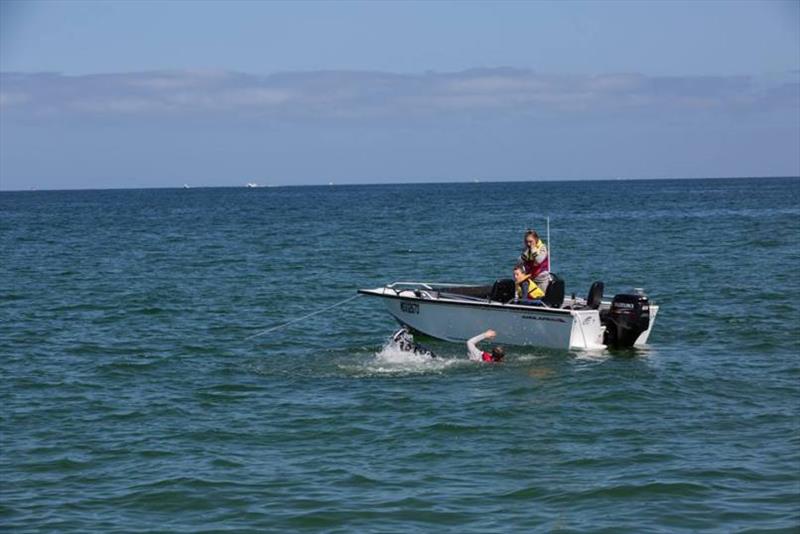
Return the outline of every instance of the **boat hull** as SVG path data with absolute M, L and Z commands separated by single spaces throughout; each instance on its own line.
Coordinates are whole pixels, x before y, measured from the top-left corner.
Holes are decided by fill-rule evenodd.
M 536 307 L 510 303 L 506 304 L 478 299 L 466 300 L 432 297 L 428 291 L 397 290 L 387 287 L 382 288 L 359 290 L 362 294 L 381 298 L 387 310 L 398 322 L 428 336 L 452 342 L 462 342 L 490 328 L 497 332 L 496 343 L 521 346 L 532 346 L 568 350 L 593 350 L 607 348 L 603 343 L 605 329 L 598 309 L 575 309 Z M 638 337 L 634 345 L 639 346 L 646 344 L 658 311 L 658 306 L 650 306 L 650 327 Z
M 365 294 L 381 297 L 389 313 L 399 322 L 417 331 L 432 337 L 449 341 L 464 341 L 490 328 L 496 331 L 495 343 L 526 346 L 535 346 L 560 349 L 602 349 L 603 330 L 597 310 L 561 310 L 490 302 L 482 303 L 419 298 L 410 291 L 403 291 L 395 295 L 383 293 L 379 290 L 361 290 Z

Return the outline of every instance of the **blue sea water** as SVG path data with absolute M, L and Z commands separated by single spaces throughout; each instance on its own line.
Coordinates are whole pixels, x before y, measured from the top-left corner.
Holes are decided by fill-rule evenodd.
M 0 202 L 0 528 L 12 532 L 281 531 L 372 532 L 440 531 L 627 532 L 798 532 L 800 528 L 800 179 L 694 180 L 396 185 L 231 189 L 2 192 Z M 432 341 L 437 360 L 397 353 L 384 347 L 395 326 L 380 302 L 363 297 L 255 339 L 248 336 L 352 297 L 357 289 L 402 280 L 488 283 L 509 274 L 528 226 L 543 231 L 549 215 L 554 269 L 566 279 L 568 293 L 585 294 L 593 280 L 605 280 L 607 295 L 642 286 L 662 308 L 647 349 L 588 354 L 512 347 L 505 365 L 468 363 L 463 345 Z

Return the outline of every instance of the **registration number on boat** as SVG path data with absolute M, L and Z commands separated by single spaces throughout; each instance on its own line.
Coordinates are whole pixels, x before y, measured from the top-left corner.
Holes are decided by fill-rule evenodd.
M 403 302 L 399 304 L 402 312 L 413 314 L 419 314 L 419 305 L 415 303 L 409 303 Z

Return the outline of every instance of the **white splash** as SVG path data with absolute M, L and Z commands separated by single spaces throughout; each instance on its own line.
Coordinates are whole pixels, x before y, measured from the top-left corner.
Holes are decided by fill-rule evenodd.
M 347 366 L 348 370 L 364 375 L 401 375 L 438 373 L 455 366 L 471 365 L 470 360 L 457 358 L 432 357 L 428 355 L 403 350 L 391 341 L 385 344 L 379 352 L 373 354 L 371 358 L 358 365 Z

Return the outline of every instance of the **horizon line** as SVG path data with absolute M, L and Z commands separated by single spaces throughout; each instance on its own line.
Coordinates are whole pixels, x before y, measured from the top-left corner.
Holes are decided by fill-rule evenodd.
M 638 177 L 630 178 L 624 177 L 610 178 L 606 177 L 598 178 L 563 178 L 538 180 L 534 179 L 503 179 L 499 180 L 483 179 L 443 181 L 368 182 L 342 182 L 287 184 L 258 184 L 254 187 L 248 186 L 248 182 L 241 185 L 199 185 L 195 186 L 188 184 L 164 186 L 132 187 L 109 187 L 45 188 L 31 187 L 27 189 L 5 189 L 0 186 L 0 193 L 36 192 L 43 191 L 53 192 L 66 191 L 114 191 L 137 190 L 204 189 L 250 188 L 259 189 L 266 189 L 300 187 L 337 187 L 407 185 L 438 185 L 475 184 L 490 183 L 494 184 L 511 183 L 551 183 L 578 182 L 663 181 L 670 180 L 680 181 L 703 180 L 734 180 L 757 179 L 800 179 L 800 175 L 773 175 L 769 176 L 726 176 L 643 178 Z

